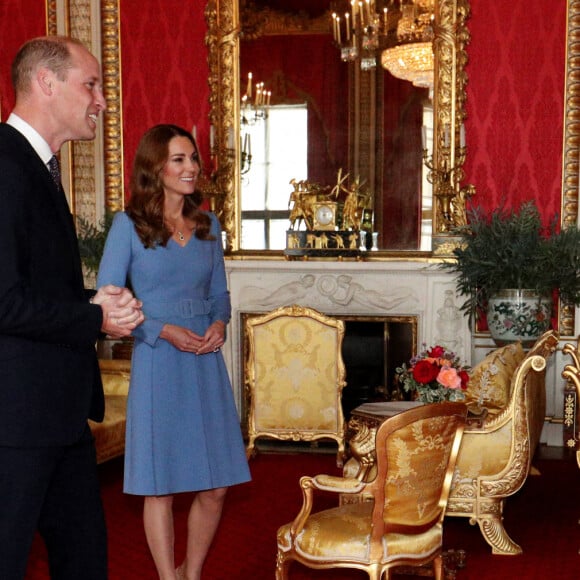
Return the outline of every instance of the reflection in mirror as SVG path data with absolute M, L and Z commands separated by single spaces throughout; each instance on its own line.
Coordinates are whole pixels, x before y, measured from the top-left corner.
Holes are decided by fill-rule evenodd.
M 378 232 L 380 250 L 420 250 L 422 221 L 433 231 L 433 254 L 444 255 L 448 251 L 451 226 L 465 224 L 465 200 L 468 190 L 461 187 L 466 150 L 460 137 L 464 120 L 466 44 L 470 38 L 465 23 L 469 13 L 469 0 L 435 0 L 433 49 L 435 65 L 433 91 L 394 79 L 379 64 L 372 70 L 341 61 L 341 52 L 333 42 L 329 3 L 299 1 L 301 10 L 289 16 L 280 9 L 290 0 L 209 0 L 206 9 L 208 54 L 210 70 L 210 120 L 216 131 L 213 151 L 214 171 L 205 189 L 227 235 L 227 254 L 267 257 L 269 252 L 255 248 L 273 247 L 277 232 L 290 225 L 288 203 L 296 185 L 313 182 L 325 194 L 336 189 L 340 171 L 361 186 L 357 191 L 370 200 L 372 215 L 371 229 Z M 247 90 L 249 72 L 253 91 L 262 81 L 267 92 L 264 108 L 269 104 L 269 121 L 248 122 L 256 111 L 241 102 Z M 292 123 L 292 130 L 273 129 L 274 111 L 284 108 L 288 114 L 306 110 L 307 121 Z M 285 176 L 270 156 L 268 144 L 279 138 L 285 145 L 275 161 L 283 165 L 296 155 L 306 167 L 287 170 Z M 425 139 L 432 144 L 428 152 L 429 169 L 422 162 L 422 126 L 426 124 Z M 433 182 L 433 212 L 423 200 L 426 181 Z M 300 126 L 307 136 L 307 143 L 290 144 Z M 245 219 L 254 220 L 241 241 L 242 211 Z M 384 98 L 387 92 L 399 97 L 397 107 Z M 280 198 L 265 205 L 266 189 Z M 392 255 L 379 251 L 368 257 L 388 259 Z M 389 30 L 394 35 L 396 22 L 388 16 Z M 249 192 L 247 199 L 241 192 L 242 187 Z M 336 212 L 337 225 L 342 217 Z M 258 151 L 264 152 L 260 161 Z
M 318 200 L 326 198 L 338 201 L 337 230 L 350 228 L 341 218 L 344 198 L 335 199 L 340 174 L 342 190 L 347 192 L 355 182 L 360 185 L 366 219 L 363 227 L 374 234 L 380 248 L 400 250 L 431 250 L 431 186 L 423 172 L 422 153 L 422 135 L 432 135 L 432 102 L 429 88 L 396 78 L 380 66 L 381 50 L 368 51 L 363 70 L 361 57 L 348 62 L 342 61 L 328 0 L 310 2 L 297 17 L 296 0 L 276 2 L 277 10 L 258 3 L 242 3 L 240 52 L 241 132 L 242 154 L 247 162 L 242 168 L 241 195 L 241 248 L 246 249 L 284 249 L 290 214 L 289 200 L 293 189 L 291 182 L 306 182 L 320 186 Z M 387 30 L 380 18 L 381 41 L 387 42 Z M 351 37 L 350 31 L 341 25 L 341 38 Z M 372 238 L 369 232 L 365 243 L 371 248 Z

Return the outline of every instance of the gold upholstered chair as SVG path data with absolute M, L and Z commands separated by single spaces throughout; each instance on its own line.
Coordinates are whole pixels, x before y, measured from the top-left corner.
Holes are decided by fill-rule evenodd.
M 344 334 L 344 323 L 310 308 L 293 305 L 281 308 L 246 320 L 246 334 L 248 341 L 248 350 L 245 363 L 245 376 L 248 406 L 247 417 L 248 457 L 255 453 L 256 439 L 265 437 L 289 441 L 314 441 L 322 439 L 334 440 L 338 444 L 337 463 L 342 466 L 345 450 L 345 423 L 342 409 L 341 396 L 345 381 L 345 368 L 341 351 Z
M 109 460 L 123 455 L 125 451 L 125 441 L 126 411 L 131 369 L 131 360 L 100 359 L 99 364 L 105 398 L 105 413 L 103 421 L 98 423 L 90 420 L 88 422 L 95 440 L 95 445 L 98 464 Z
M 393 568 L 404 566 L 422 566 L 432 563 L 436 579 L 442 579 L 443 569 L 442 554 L 443 520 L 453 472 L 465 423 L 467 408 L 465 404 L 445 402 L 422 406 L 398 414 L 385 420 L 377 430 L 375 447 L 377 460 L 376 476 L 369 482 L 327 475 L 300 478 L 304 504 L 294 521 L 279 528 L 277 536 L 278 551 L 276 569 L 276 580 L 287 579 L 290 562 L 295 560 L 311 568 L 353 568 L 364 570 L 372 580 L 389 579 Z M 353 494 L 366 497 L 367 501 L 344 503 L 334 508 L 313 512 L 314 490 L 342 494 Z

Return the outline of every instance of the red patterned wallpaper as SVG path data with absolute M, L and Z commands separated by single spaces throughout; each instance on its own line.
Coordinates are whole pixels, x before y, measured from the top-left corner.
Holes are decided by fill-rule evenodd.
M 10 65 L 19 47 L 30 38 L 46 34 L 46 13 L 44 0 L 1 0 L 0 6 L 0 120 L 6 120 L 14 104 L 14 97 L 10 77 Z
M 465 182 L 475 184 L 478 193 L 473 202 L 488 208 L 496 207 L 504 198 L 509 206 L 517 206 L 524 199 L 536 199 L 546 216 L 558 211 L 561 192 L 561 172 L 566 13 L 567 0 L 534 0 L 506 2 L 471 0 L 472 15 L 468 23 L 472 39 L 467 48 L 469 60 L 467 71 L 469 75 L 466 130 L 468 153 Z M 121 19 L 125 173 L 128 177 L 138 138 L 149 126 L 161 122 L 174 122 L 190 128 L 196 123 L 202 152 L 207 161 L 209 125 L 207 53 L 205 43 L 204 0 L 147 0 L 120 0 Z M 1 0 L 0 5 L 0 102 L 4 119 L 12 106 L 13 98 L 9 85 L 9 65 L 17 47 L 28 38 L 45 32 L 44 0 Z
M 507 206 L 516 208 L 523 200 L 534 199 L 546 217 L 559 211 L 559 200 L 561 195 L 565 61 L 566 0 L 534 0 L 506 2 L 471 0 L 472 14 L 468 24 L 471 34 L 471 41 L 467 48 L 469 59 L 467 70 L 469 76 L 466 130 L 468 157 L 466 168 L 466 182 L 475 184 L 477 193 L 472 203 L 492 209 L 505 200 Z
M 120 0 L 121 31 L 122 76 L 125 181 L 128 181 L 135 151 L 141 135 L 150 127 L 159 123 L 174 123 L 190 130 L 197 124 L 197 135 L 205 165 L 209 163 L 209 98 L 207 52 L 204 39 L 206 28 L 204 16 L 205 2 L 198 0 L 191 1 L 175 0 Z

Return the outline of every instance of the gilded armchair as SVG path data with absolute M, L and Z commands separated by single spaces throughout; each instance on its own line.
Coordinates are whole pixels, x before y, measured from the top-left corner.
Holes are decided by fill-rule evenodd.
M 436 580 L 443 577 L 442 547 L 444 514 L 467 411 L 465 403 L 436 403 L 406 411 L 384 421 L 378 429 L 376 439 L 377 470 L 374 479 L 369 482 L 327 475 L 300 478 L 304 503 L 294 521 L 279 528 L 277 536 L 278 551 L 276 569 L 276 580 L 286 580 L 290 564 L 294 560 L 312 568 L 353 568 L 366 571 L 371 580 L 390 579 L 393 568 L 432 564 Z M 367 497 L 369 501 L 342 504 L 334 508 L 313 513 L 314 490 L 334 493 L 338 495 L 351 494 Z
M 342 466 L 345 450 L 345 426 L 341 397 L 345 383 L 345 368 L 341 352 L 344 335 L 344 323 L 312 309 L 295 305 L 280 308 L 263 315 L 246 319 L 246 334 L 249 345 L 245 365 L 245 375 L 248 406 L 247 429 L 247 452 L 250 457 L 255 451 L 255 443 L 258 438 L 264 437 L 289 441 L 314 441 L 322 439 L 334 440 L 338 444 L 337 463 Z
M 531 468 L 532 459 L 540 438 L 545 416 L 546 401 L 545 384 L 545 371 L 548 360 L 558 345 L 558 333 L 548 330 L 520 360 L 508 354 L 513 345 L 494 351 L 473 372 L 479 372 L 486 390 L 499 389 L 504 383 L 507 402 L 503 408 L 494 409 L 477 425 L 470 425 L 466 427 L 457 463 L 447 509 L 447 516 L 469 517 L 472 524 L 478 524 L 484 538 L 491 547 L 494 554 L 514 555 L 522 552 L 522 548 L 510 538 L 503 525 L 503 510 L 505 499 L 514 494 L 524 485 Z M 473 384 L 472 389 L 481 385 Z

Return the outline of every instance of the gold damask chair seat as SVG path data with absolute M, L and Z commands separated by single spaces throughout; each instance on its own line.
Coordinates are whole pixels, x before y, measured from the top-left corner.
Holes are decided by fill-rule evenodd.
M 345 368 L 341 352 L 344 335 L 344 323 L 310 308 L 295 306 L 280 307 L 266 314 L 246 319 L 246 334 L 249 344 L 245 371 L 248 407 L 247 427 L 248 431 L 247 453 L 250 457 L 255 451 L 256 439 L 264 437 L 289 441 L 314 441 L 322 439 L 334 440 L 338 444 L 337 463 L 342 466 L 345 450 L 345 423 L 342 408 L 341 396 L 345 383 Z
M 444 514 L 467 411 L 465 403 L 437 403 L 406 411 L 384 421 L 378 429 L 376 436 L 377 469 L 375 478 L 369 482 L 327 475 L 300 478 L 304 504 L 294 521 L 279 528 L 277 536 L 278 549 L 276 580 L 287 579 L 290 563 L 295 560 L 311 568 L 352 568 L 364 570 L 372 580 L 389 579 L 393 569 L 402 566 L 423 566 L 431 563 L 437 580 L 443 578 L 442 546 Z M 343 504 L 337 507 L 313 513 L 315 490 L 337 494 L 337 498 L 342 494 L 364 495 L 369 501 Z

